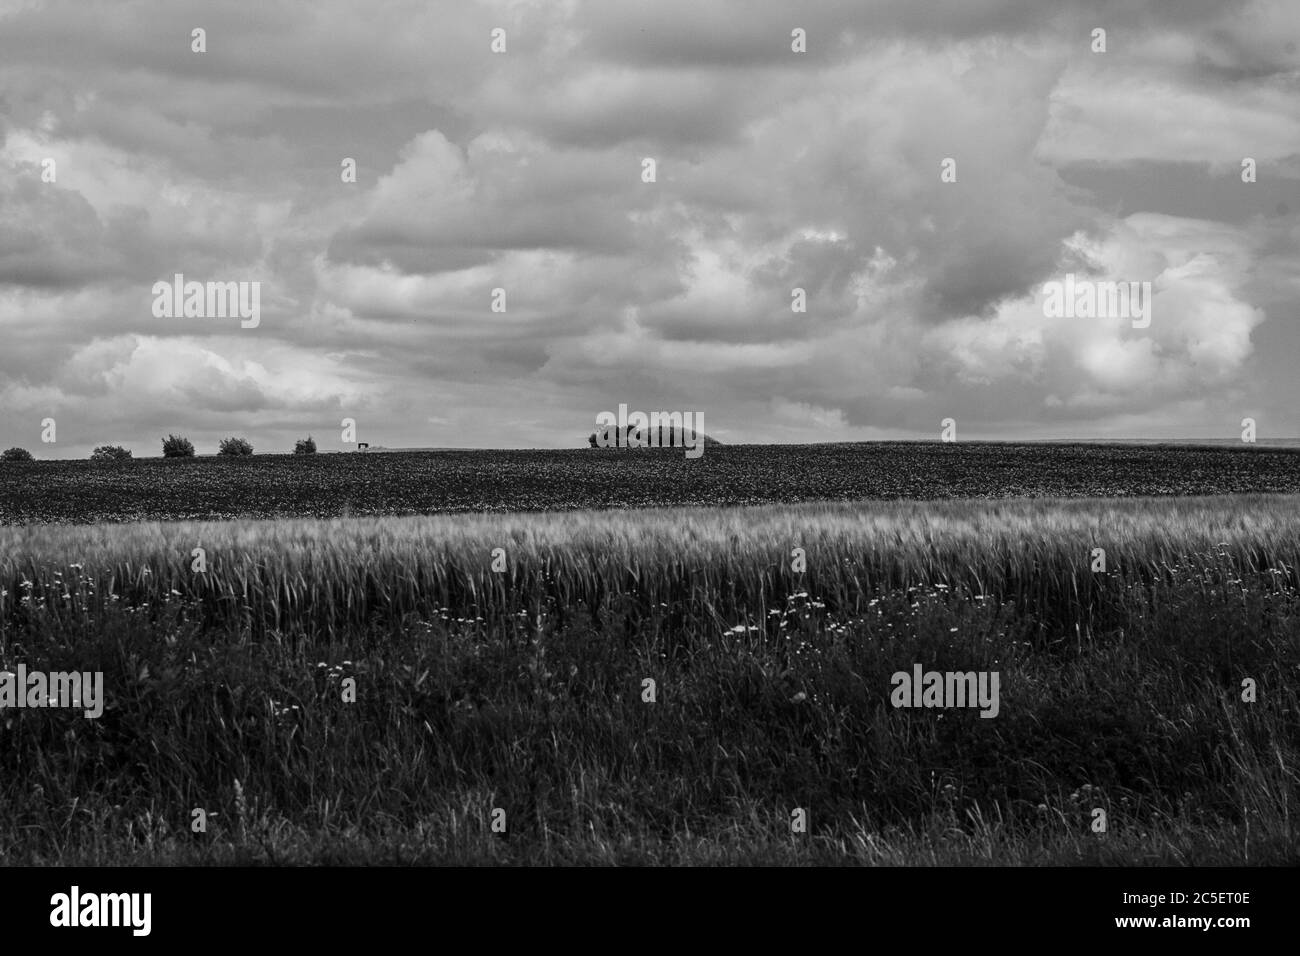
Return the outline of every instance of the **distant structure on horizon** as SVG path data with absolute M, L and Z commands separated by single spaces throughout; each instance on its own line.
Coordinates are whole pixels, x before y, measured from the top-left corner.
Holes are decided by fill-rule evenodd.
M 654 430 L 647 428 L 642 430 L 643 443 L 641 447 L 685 447 L 683 431 L 689 432 L 694 437 L 693 430 L 661 424 L 657 429 L 658 435 L 654 435 Z M 618 431 L 618 425 L 611 425 L 590 433 L 587 440 L 591 448 L 601 447 L 600 438 L 606 442 L 605 447 L 616 447 L 615 439 Z M 617 447 L 627 448 L 626 437 L 637 429 L 634 425 L 627 425 L 623 436 L 624 440 L 617 443 Z M 707 435 L 701 433 L 705 447 L 719 446 L 723 443 Z M 658 438 L 657 442 L 648 439 Z

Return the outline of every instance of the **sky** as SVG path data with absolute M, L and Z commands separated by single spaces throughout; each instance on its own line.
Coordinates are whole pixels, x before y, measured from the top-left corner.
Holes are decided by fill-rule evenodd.
M 341 421 L 355 420 L 355 440 L 391 447 L 582 447 L 602 410 L 701 412 L 706 433 L 726 443 L 936 439 L 949 418 L 959 439 L 1238 438 L 1248 416 L 1262 437 L 1300 436 L 1300 20 L 1293 3 L 1208 0 L 1043 3 L 1039 0 L 708 0 L 605 0 L 144 2 L 0 2 L 0 447 L 25 446 L 40 458 L 83 457 L 103 443 L 157 456 L 161 437 L 175 431 L 210 453 L 222 436 L 246 436 L 258 452 L 282 452 L 310 433 L 322 451 L 347 449 Z M 1051 315 L 1047 290 L 1070 274 L 1081 282 L 1150 283 L 1146 326 L 1126 314 Z M 256 320 L 160 304 L 157 285 L 236 282 L 259 302 Z

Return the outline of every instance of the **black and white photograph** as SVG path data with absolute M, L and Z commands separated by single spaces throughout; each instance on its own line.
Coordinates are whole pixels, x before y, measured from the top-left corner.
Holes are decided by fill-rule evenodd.
M 1282 0 L 0 0 L 0 888 L 8 926 L 66 940 L 202 939 L 182 911 L 186 892 L 248 894 L 223 914 L 294 913 L 328 870 L 332 895 L 457 883 L 453 870 L 636 871 L 647 896 L 657 871 L 709 868 L 711 893 L 755 869 L 847 870 L 880 916 L 934 921 L 937 903 L 917 887 L 960 886 L 966 902 L 1023 894 L 1002 931 L 1009 942 L 1043 939 L 1033 921 L 1112 939 L 1206 939 L 1233 948 L 1270 929 L 1264 883 L 1300 860 L 1300 6 Z M 395 933 L 419 903 L 382 917 Z

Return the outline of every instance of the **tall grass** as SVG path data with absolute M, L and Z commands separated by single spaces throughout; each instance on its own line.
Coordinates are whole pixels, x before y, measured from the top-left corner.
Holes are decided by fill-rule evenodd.
M 122 860 L 429 861 L 1295 862 L 1300 655 L 1300 499 L 1286 495 L 1210 499 L 908 503 L 303 521 L 0 529 L 0 663 L 52 670 L 104 670 L 110 705 L 99 721 L 47 710 L 0 711 L 0 860 Z M 889 706 L 890 674 L 918 663 L 937 670 L 999 670 L 1002 712 L 988 721 L 969 711 L 897 710 Z M 810 833 L 791 835 L 787 822 L 795 806 L 809 810 Z M 204 835 L 189 830 L 194 807 L 217 812 Z M 492 808 L 506 810 L 507 835 L 489 831 Z M 1092 548 L 1105 548 L 1108 571 L 1092 572 Z M 1089 829 L 1095 808 L 1107 810 L 1107 833 Z M 1256 681 L 1258 701 L 1241 701 L 1242 679 Z M 805 549 L 807 572 L 792 571 L 792 548 Z M 643 680 L 656 681 L 657 702 L 643 702 Z M 193 572 L 194 548 L 204 549 L 208 570 Z M 506 571 L 492 571 L 494 548 L 505 549 Z M 347 679 L 357 682 L 356 703 L 341 699 Z

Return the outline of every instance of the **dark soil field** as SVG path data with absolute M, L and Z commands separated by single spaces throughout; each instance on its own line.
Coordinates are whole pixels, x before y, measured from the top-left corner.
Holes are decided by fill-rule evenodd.
M 476 450 L 371 454 L 271 455 L 248 458 L 146 459 L 117 463 L 54 461 L 0 465 L 0 524 L 110 522 L 387 515 L 790 503 L 815 500 L 1176 496 L 1300 491 L 1300 450 L 1247 446 L 943 443 L 822 444 L 817 446 L 763 445 L 711 447 L 703 457 L 689 461 L 679 449 Z

